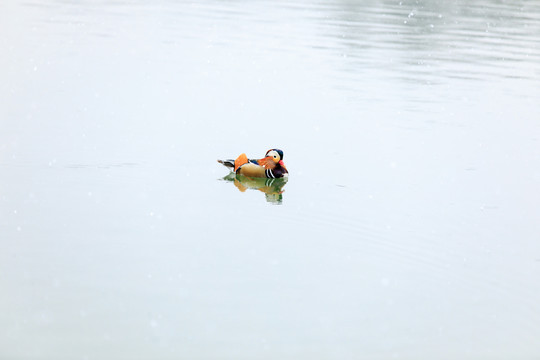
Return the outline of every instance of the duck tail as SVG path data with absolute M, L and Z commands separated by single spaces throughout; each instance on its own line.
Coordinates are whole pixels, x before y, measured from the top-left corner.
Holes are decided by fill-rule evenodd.
M 232 171 L 234 171 L 235 163 L 234 165 L 235 161 L 233 160 L 218 160 L 217 159 L 218 163 L 222 164 L 226 167 L 230 169 Z
M 232 171 L 236 172 L 241 166 L 249 162 L 251 162 L 250 161 L 245 154 L 246 153 L 242 153 L 236 160 L 217 160 L 218 162 L 222 164 L 228 168 Z

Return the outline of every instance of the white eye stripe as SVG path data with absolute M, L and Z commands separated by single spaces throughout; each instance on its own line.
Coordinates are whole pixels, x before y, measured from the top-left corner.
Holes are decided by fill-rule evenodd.
M 269 151 L 266 155 L 266 156 L 270 156 L 274 158 L 275 159 L 276 159 L 280 156 L 279 155 L 276 151 L 272 150 L 273 151 Z

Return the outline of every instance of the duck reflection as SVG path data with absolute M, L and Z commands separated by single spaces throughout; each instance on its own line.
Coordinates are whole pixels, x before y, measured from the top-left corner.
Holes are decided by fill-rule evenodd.
M 275 204 L 281 204 L 283 199 L 283 188 L 287 182 L 287 178 L 279 178 L 275 179 L 265 178 L 257 178 L 247 177 L 239 174 L 231 173 L 222 179 L 231 182 L 237 187 L 239 191 L 244 192 L 248 189 L 253 189 L 258 190 L 264 193 L 266 198 L 266 201 Z

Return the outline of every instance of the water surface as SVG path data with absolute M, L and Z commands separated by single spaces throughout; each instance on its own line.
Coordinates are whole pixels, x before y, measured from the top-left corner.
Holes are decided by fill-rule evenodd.
M 204 3 L 179 1 L 6 1 L 0 4 L 0 237 L 0 359 L 532 359 L 540 356 L 540 192 L 540 5 L 533 1 L 209 1 Z M 283 148 L 290 177 L 278 205 L 255 187 L 242 193 L 215 159 L 235 157 L 243 152 L 256 159 L 273 147 Z

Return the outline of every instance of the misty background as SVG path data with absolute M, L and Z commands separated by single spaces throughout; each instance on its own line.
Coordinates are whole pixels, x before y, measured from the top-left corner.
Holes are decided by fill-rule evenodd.
M 457 0 L 277 1 L 24 1 L 9 0 L 0 2 L 0 359 L 533 359 L 540 356 L 540 142 L 540 4 L 534 1 Z M 282 148 L 290 177 L 279 204 L 268 203 L 263 192 L 251 189 L 243 193 L 222 178 L 229 172 L 215 160 L 246 154 L 259 159 L 270 148 Z

